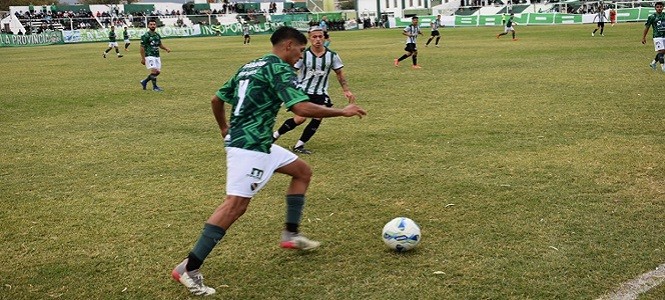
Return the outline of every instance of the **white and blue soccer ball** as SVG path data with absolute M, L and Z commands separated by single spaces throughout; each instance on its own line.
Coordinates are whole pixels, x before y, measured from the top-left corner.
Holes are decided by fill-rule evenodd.
M 419 226 L 411 219 L 404 217 L 397 217 L 388 222 L 383 228 L 382 237 L 383 240 L 387 246 L 396 251 L 402 252 L 410 250 L 417 246 L 421 240 L 421 231 Z

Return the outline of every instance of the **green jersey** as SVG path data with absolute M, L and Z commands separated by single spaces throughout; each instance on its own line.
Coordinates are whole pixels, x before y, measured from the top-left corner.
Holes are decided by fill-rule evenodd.
M 509 17 L 505 24 L 505 27 L 512 27 L 514 20 L 513 22 L 514 17 Z
M 293 67 L 275 55 L 269 54 L 242 66 L 236 74 L 219 89 L 216 94 L 220 99 L 232 106 L 230 120 L 229 132 L 230 138 L 225 141 L 226 146 L 261 152 L 270 153 L 270 148 L 273 142 L 272 131 L 279 109 L 283 102 L 288 109 L 300 102 L 309 101 L 308 97 L 304 92 L 297 88 L 297 78 Z
M 116 42 L 116 34 L 114 30 L 110 30 L 108 36 L 109 42 Z
M 161 37 L 158 33 L 154 32 L 148 31 L 141 38 L 141 45 L 145 50 L 145 56 L 159 57 L 159 48 L 161 44 Z
M 128 30 L 124 30 L 123 32 L 123 36 L 124 40 L 128 40 L 129 39 L 129 35 Z
M 645 24 L 645 26 L 652 26 L 653 32 L 653 38 L 665 38 L 665 13 L 660 13 L 662 14 L 653 13 L 655 14 L 650 15 L 647 20 Z

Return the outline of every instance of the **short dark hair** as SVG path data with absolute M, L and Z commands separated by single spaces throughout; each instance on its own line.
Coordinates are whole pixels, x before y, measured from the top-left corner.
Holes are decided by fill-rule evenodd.
M 286 26 L 281 26 L 275 30 L 270 39 L 272 45 L 278 44 L 286 40 L 293 40 L 303 45 L 307 45 L 307 37 L 302 33 L 296 29 L 292 27 Z
M 654 7 L 660 5 L 660 6 L 664 6 L 663 2 L 656 2 L 654 5 Z
M 152 23 L 156 23 L 158 22 L 154 19 L 150 19 L 149 18 L 148 23 L 154 22 Z
M 415 20 L 420 19 L 416 16 L 413 16 L 412 19 L 413 20 Z

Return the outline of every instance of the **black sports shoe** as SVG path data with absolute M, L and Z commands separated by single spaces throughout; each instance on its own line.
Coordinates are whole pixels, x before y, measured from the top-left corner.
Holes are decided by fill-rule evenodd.
M 304 146 L 298 146 L 300 147 L 295 147 L 293 148 L 293 152 L 303 154 L 312 154 L 312 151 L 309 150 L 304 148 Z

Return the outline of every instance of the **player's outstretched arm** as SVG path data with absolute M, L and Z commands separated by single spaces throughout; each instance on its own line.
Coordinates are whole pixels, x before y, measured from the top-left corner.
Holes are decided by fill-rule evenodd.
M 347 117 L 357 116 L 361 117 L 367 114 L 366 111 L 359 106 L 355 104 L 350 104 L 342 109 L 325 107 L 325 106 L 314 104 L 310 102 L 301 102 L 292 106 L 290 110 L 297 115 L 302 117 L 317 118 L 338 117 L 342 116 Z

